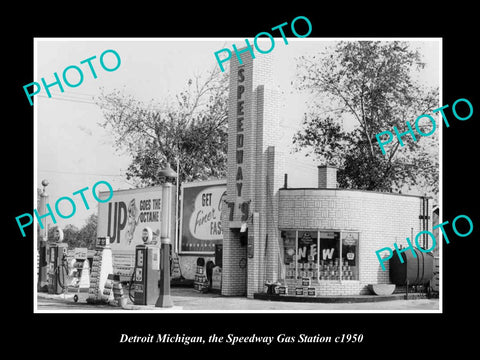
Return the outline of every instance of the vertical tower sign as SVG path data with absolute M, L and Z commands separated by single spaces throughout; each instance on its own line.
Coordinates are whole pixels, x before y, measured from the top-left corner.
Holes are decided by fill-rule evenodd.
M 255 292 L 261 291 L 265 280 L 277 279 L 279 250 L 278 243 L 279 235 L 275 220 L 278 215 L 278 190 L 281 186 L 283 172 L 280 153 L 277 149 L 281 135 L 279 129 L 279 120 L 278 91 L 273 88 L 273 78 L 271 62 L 272 58 L 268 55 L 252 58 L 250 48 L 240 50 L 242 61 L 230 61 L 230 81 L 227 192 L 223 220 L 223 250 L 222 295 L 245 295 L 252 297 Z
M 237 109 L 236 113 L 237 117 L 237 126 L 236 149 L 236 158 L 237 170 L 236 175 L 237 201 L 241 199 L 242 194 L 243 178 L 242 168 L 243 164 L 243 160 L 244 130 L 243 126 L 244 114 L 244 97 L 245 87 L 243 84 L 245 80 L 244 71 L 244 67 L 238 69 L 237 88 Z
M 246 123 L 249 120 L 246 115 L 249 108 L 246 104 L 247 102 L 247 73 L 245 65 L 239 65 L 237 69 L 232 71 L 232 75 L 234 79 L 232 86 L 233 85 L 236 91 L 231 91 L 231 96 L 233 95 L 235 99 L 234 108 L 235 123 L 232 130 L 228 136 L 234 138 L 234 160 L 235 166 L 232 170 L 231 166 L 228 171 L 232 171 L 232 175 L 229 175 L 230 186 L 234 185 L 234 191 L 230 192 L 229 200 L 227 202 L 229 209 L 228 220 L 238 222 L 247 222 L 249 214 L 250 201 L 246 201 L 245 195 L 247 192 L 245 185 L 246 166 L 248 166 L 247 160 L 250 155 L 245 146 L 253 140 L 247 138 Z M 233 192 L 235 196 L 232 198 Z

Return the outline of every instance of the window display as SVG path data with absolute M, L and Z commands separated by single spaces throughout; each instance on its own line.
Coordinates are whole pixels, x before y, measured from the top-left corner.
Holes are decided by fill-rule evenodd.
M 320 261 L 319 268 L 320 272 L 319 276 L 319 280 L 339 280 L 340 276 L 339 260 L 340 258 L 340 232 L 320 232 Z
M 284 263 L 286 266 L 286 279 L 295 279 L 299 280 L 303 283 L 314 281 L 335 280 L 359 280 L 358 265 L 358 249 L 359 233 L 348 231 L 317 231 L 295 230 L 281 231 L 283 241 L 284 255 Z
M 317 245 L 318 233 L 315 231 L 298 231 L 298 251 L 297 262 L 298 266 L 297 277 L 298 279 L 307 278 L 312 279 L 317 277 Z
M 282 231 L 281 234 L 283 240 L 284 248 L 284 263 L 286 266 L 286 279 L 295 279 L 296 267 L 296 231 Z
M 358 269 L 357 262 L 358 244 L 359 232 L 342 232 L 342 280 L 358 280 Z

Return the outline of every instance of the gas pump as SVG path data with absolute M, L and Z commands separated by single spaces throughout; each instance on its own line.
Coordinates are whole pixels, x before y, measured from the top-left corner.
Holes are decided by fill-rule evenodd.
M 142 239 L 144 244 L 136 246 L 135 253 L 135 264 L 134 271 L 132 275 L 131 289 L 133 285 L 134 293 L 132 301 L 137 305 L 154 305 L 159 296 L 159 290 L 158 283 L 160 279 L 160 249 L 158 245 L 152 243 L 153 234 L 151 229 L 147 227 L 142 230 Z
M 63 231 L 58 227 L 54 232 L 55 243 L 51 243 L 48 249 L 48 266 L 47 271 L 48 293 L 53 294 L 62 294 L 67 285 L 68 268 L 67 259 L 67 252 L 68 244 L 62 243 L 63 239 Z

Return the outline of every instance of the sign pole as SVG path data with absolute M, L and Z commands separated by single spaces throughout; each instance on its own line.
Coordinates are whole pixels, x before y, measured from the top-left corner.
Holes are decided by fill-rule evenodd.
M 40 236 L 38 240 L 38 246 L 37 248 L 39 252 L 38 270 L 38 274 L 37 291 L 42 292 L 48 292 L 47 269 L 47 253 L 48 227 L 48 223 L 46 222 L 45 226 L 40 232 Z M 42 180 L 43 189 L 40 195 L 40 199 L 38 208 L 41 215 L 44 215 L 46 212 L 46 205 L 48 202 L 49 197 L 46 191 L 46 187 L 49 183 L 46 179 Z
M 178 248 L 179 244 L 178 239 L 179 223 L 179 218 L 178 214 L 179 208 L 179 191 L 180 177 L 178 177 L 176 183 L 176 197 L 175 206 L 176 204 L 175 211 L 175 230 L 174 247 L 173 249 L 175 253 L 178 253 Z M 176 161 L 176 171 L 178 175 L 179 173 L 179 160 L 177 156 Z
M 155 307 L 161 307 L 165 308 L 172 307 L 173 303 L 170 294 L 170 253 L 171 237 L 170 239 L 171 231 L 171 202 L 172 196 L 171 196 L 173 185 L 168 181 L 168 177 L 173 177 L 174 179 L 177 175 L 170 167 L 168 163 L 166 168 L 159 171 L 159 176 L 163 176 L 166 180 L 163 185 L 162 194 L 162 212 L 161 235 L 161 246 L 162 254 L 161 269 L 159 285 L 159 296 L 155 305 Z

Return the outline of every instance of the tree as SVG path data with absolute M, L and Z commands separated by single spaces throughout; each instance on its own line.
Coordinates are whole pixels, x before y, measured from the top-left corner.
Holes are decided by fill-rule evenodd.
M 63 242 L 68 244 L 69 248 L 85 247 L 90 249 L 94 249 L 97 232 L 97 228 L 98 218 L 97 214 L 91 214 L 87 219 L 84 226 L 80 229 L 74 225 L 68 224 L 62 228 L 64 236 Z M 54 232 L 57 226 L 50 226 L 48 232 L 48 241 L 54 241 Z
M 98 218 L 97 214 L 91 214 L 87 219 L 85 224 L 79 231 L 77 235 L 75 247 L 85 247 L 90 249 L 94 249 L 97 236 L 97 230 Z
M 322 162 L 339 167 L 338 178 L 340 187 L 381 191 L 400 191 L 406 187 L 416 186 L 431 194 L 438 194 L 438 132 L 429 137 L 417 136 L 416 143 L 408 135 L 403 137 L 405 147 L 400 147 L 398 142 L 392 142 L 386 155 L 382 154 L 376 139 L 376 134 L 396 126 L 402 132 L 407 131 L 406 121 L 413 123 L 417 117 L 439 106 L 438 89 L 429 89 L 414 80 L 413 74 L 424 68 L 419 51 L 410 49 L 405 42 L 354 41 L 337 43 L 332 51 L 311 57 L 301 56 L 297 64 L 299 89 L 309 91 L 319 99 L 304 116 L 303 129 L 296 133 L 293 140 L 296 152 L 306 147 Z M 425 134 L 431 130 L 431 123 L 420 121 L 420 128 Z M 348 128 L 344 123 L 353 120 L 356 126 Z
M 103 94 L 97 102 L 103 111 L 105 121 L 100 125 L 110 130 L 114 137 L 117 149 L 127 149 L 133 160 L 127 170 L 127 179 L 137 179 L 141 185 L 154 185 L 160 182 L 157 173 L 168 161 L 174 169 L 177 158 L 180 164 L 179 180 L 183 182 L 211 178 L 220 178 L 226 175 L 227 130 L 228 88 L 228 76 L 215 67 L 203 80 L 199 75 L 189 80 L 186 89 L 175 97 L 174 101 L 166 100 L 161 104 L 151 102 L 146 104 L 117 90 L 109 94 Z

